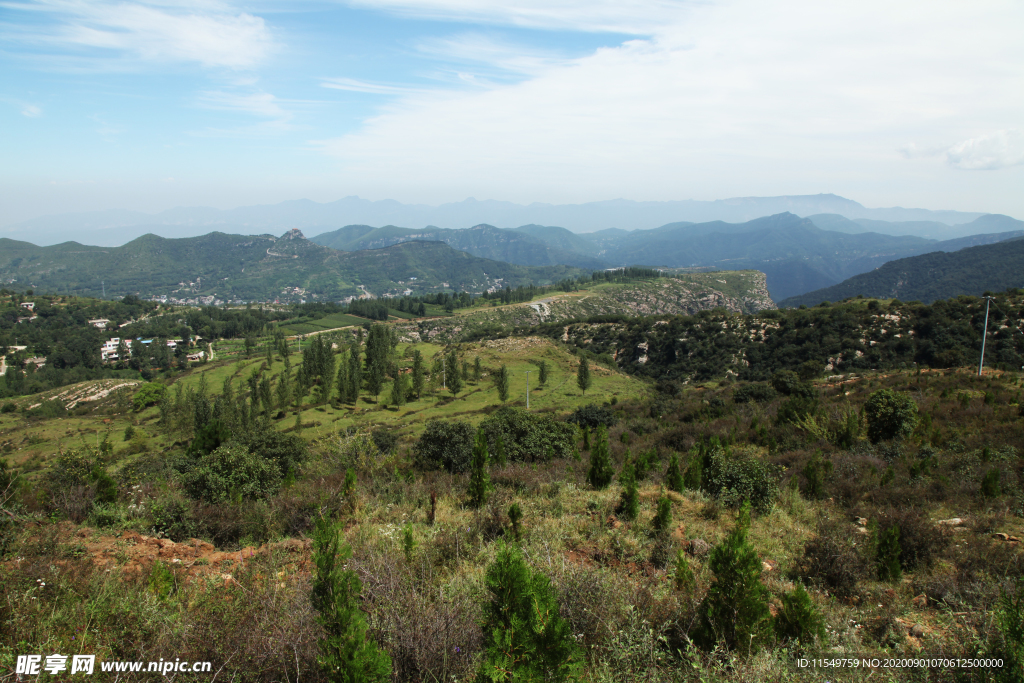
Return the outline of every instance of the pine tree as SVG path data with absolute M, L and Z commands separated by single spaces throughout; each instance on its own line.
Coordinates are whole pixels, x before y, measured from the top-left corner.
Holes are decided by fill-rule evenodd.
M 750 518 L 750 503 L 744 503 L 735 527 L 728 537 L 715 547 L 710 556 L 708 566 L 715 576 L 701 607 L 701 621 L 697 631 L 698 641 L 707 649 L 712 649 L 719 641 L 730 649 L 749 654 L 756 652 L 767 637 L 772 619 L 768 607 L 768 591 L 761 582 L 762 562 L 747 537 Z
M 338 361 L 338 371 L 335 384 L 337 388 L 337 399 L 339 403 L 346 403 L 350 402 L 349 397 L 350 385 L 349 378 L 350 366 L 347 351 L 340 354 Z
M 478 681 L 542 681 L 559 682 L 574 679 L 580 667 L 580 654 L 568 622 L 560 616 L 558 601 L 547 577 L 530 569 L 518 548 L 499 542 L 497 557 L 487 568 L 485 579 L 489 600 L 484 606 L 484 655 L 477 677 Z
M 604 489 L 611 483 L 614 473 L 611 463 L 606 428 L 600 425 L 597 432 L 594 445 L 591 452 L 590 463 L 590 468 L 588 472 L 588 482 L 596 489 Z
M 482 429 L 477 432 L 477 435 L 472 458 L 469 488 L 470 503 L 472 507 L 480 507 L 486 502 L 490 486 L 490 482 L 488 470 L 489 460 L 486 435 Z
M 538 363 L 539 371 L 538 373 L 539 377 L 539 381 L 540 385 L 544 385 L 546 383 L 548 376 L 548 365 L 546 360 L 542 360 Z
M 679 467 L 678 454 L 674 452 L 670 455 L 670 460 L 665 477 L 665 483 L 668 489 L 677 493 L 682 493 L 684 486 L 684 482 L 682 474 Z
M 639 511 L 639 495 L 635 473 L 635 467 L 632 461 L 627 459 L 619 476 L 619 481 L 623 488 L 620 498 L 619 511 L 622 516 L 630 520 L 635 519 Z
M 324 627 L 325 637 L 318 643 L 321 655 L 318 662 L 331 683 L 382 682 L 389 680 L 392 666 L 390 657 L 368 638 L 366 618 L 360 607 L 359 596 L 362 586 L 355 571 L 342 568 L 351 555 L 351 548 L 340 541 L 340 529 L 320 519 L 314 531 L 314 574 L 311 598 L 312 605 L 319 613 L 318 621 Z
M 481 378 L 482 370 L 482 365 L 480 357 L 476 356 L 474 359 L 474 365 L 473 376 L 474 382 L 479 382 Z
M 278 379 L 276 391 L 277 405 L 279 409 L 284 410 L 290 401 L 291 396 L 290 375 L 290 369 L 285 367 Z
M 816 637 L 824 642 L 826 634 L 822 617 L 814 605 L 810 596 L 801 584 L 797 583 L 795 589 L 782 597 L 782 606 L 775 620 L 775 630 L 779 638 L 785 641 L 790 640 L 797 640 L 803 645 L 812 645 Z
M 458 367 L 458 360 L 454 348 L 448 356 L 447 365 L 447 382 L 448 388 L 454 397 L 463 387 L 462 379 Z
M 581 353 L 577 376 L 577 383 L 584 396 L 586 390 L 592 385 L 592 379 L 588 361 L 585 354 Z
M 498 392 L 498 396 L 502 403 L 508 401 L 510 385 L 509 378 L 509 373 L 506 365 L 502 364 L 495 378 L 495 385 Z
M 422 354 L 417 348 L 413 353 L 412 388 L 413 393 L 418 399 L 422 395 L 424 387 L 424 363 Z
M 384 385 L 387 369 L 390 364 L 391 346 L 391 334 L 386 325 L 374 324 L 370 328 L 366 344 L 366 381 L 368 391 L 377 399 Z
M 464 382 L 468 382 L 470 378 L 468 359 L 463 358 L 462 363 L 462 370 L 461 377 Z
M 674 586 L 676 590 L 683 592 L 690 592 L 695 588 L 696 584 L 695 576 L 686 558 L 685 552 L 680 548 L 677 553 L 674 571 Z
M 894 524 L 882 530 L 877 534 L 876 551 L 876 560 L 878 577 L 879 581 L 898 582 L 902 576 L 902 570 L 900 564 L 900 528 Z
M 659 534 L 666 532 L 672 524 L 672 506 L 671 499 L 663 492 L 658 501 L 657 511 L 652 523 L 654 531 Z

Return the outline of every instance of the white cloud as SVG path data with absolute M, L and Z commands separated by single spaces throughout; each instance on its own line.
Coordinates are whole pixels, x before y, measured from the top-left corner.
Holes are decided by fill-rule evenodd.
M 36 105 L 28 104 L 23 104 L 21 108 L 21 114 L 26 117 L 31 118 L 36 118 L 42 115 L 42 109 Z
M 857 3 L 796 0 L 783 4 L 730 0 L 688 8 L 677 3 L 644 3 L 643 22 L 665 15 L 653 35 L 572 60 L 555 60 L 527 69 L 526 80 L 473 89 L 455 88 L 403 95 L 353 133 L 313 144 L 342 161 L 346 186 L 365 193 L 381 187 L 432 190 L 456 187 L 479 194 L 557 199 L 617 196 L 670 197 L 782 191 L 832 191 L 842 178 L 892 177 L 895 151 L 907 139 L 948 141 L 967 129 L 995 130 L 1020 120 L 1024 105 L 1024 5 L 1007 0 L 974 3 L 871 0 Z M 457 17 L 482 13 L 512 24 L 550 4 L 496 3 L 380 0 L 375 6 Z M 590 4 L 564 3 L 553 8 L 561 22 L 583 15 Z M 612 3 L 596 6 L 595 17 L 611 11 Z
M 275 46 L 264 19 L 217 2 L 122 2 L 70 0 L 44 0 L 36 3 L 3 3 L 6 8 L 49 14 L 56 20 L 55 24 L 35 32 L 25 31 L 10 38 L 39 44 L 113 51 L 127 58 L 155 62 L 196 62 L 204 66 L 244 69 L 258 65 Z
M 669 21 L 677 21 L 685 8 L 702 3 L 676 0 L 505 0 L 501 2 L 490 0 L 350 0 L 351 5 L 384 10 L 407 16 L 422 18 L 512 25 L 533 28 L 599 32 L 618 32 L 630 34 L 649 34 L 657 31 Z
M 1024 131 L 1017 129 L 1007 129 L 997 131 L 963 141 L 949 148 L 946 152 L 947 161 L 955 167 L 966 170 L 996 170 L 1024 164 Z
M 325 88 L 354 92 L 385 95 L 405 95 L 425 91 L 421 88 L 416 88 L 377 83 L 348 78 L 325 78 L 320 85 Z

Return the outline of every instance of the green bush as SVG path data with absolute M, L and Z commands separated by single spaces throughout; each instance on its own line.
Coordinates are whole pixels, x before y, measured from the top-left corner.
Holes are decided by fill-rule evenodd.
M 17 411 L 17 405 L 12 402 L 8 402 L 3 404 L 2 408 L 0 408 L 0 413 L 11 413 Z
M 586 428 L 595 429 L 602 425 L 609 428 L 615 425 L 617 421 L 613 412 L 609 407 L 601 406 L 597 404 L 588 404 L 577 409 L 566 421 L 576 424 L 582 428 Z
M 1001 683 L 1021 683 L 1024 679 L 1024 579 L 1018 578 L 1013 592 L 1003 591 L 994 612 L 997 633 L 989 649 L 989 655 L 993 657 L 1003 659 L 1003 667 L 997 670 L 995 680 Z
M 777 393 L 773 386 L 763 383 L 751 383 L 738 388 L 733 394 L 733 399 L 735 403 L 745 403 L 754 402 L 761 403 L 773 400 Z
M 796 588 L 782 597 L 782 606 L 775 620 L 775 628 L 777 636 L 781 639 L 787 641 L 797 641 L 802 645 L 811 645 L 816 640 L 825 641 L 826 635 L 823 619 L 813 603 L 810 596 L 801 584 L 797 583 Z
M 200 526 L 193 514 L 191 503 L 179 494 L 169 493 L 157 497 L 150 502 L 148 514 L 154 532 L 161 533 L 175 542 L 179 542 L 200 535 Z
M 749 502 L 755 511 L 762 513 L 769 511 L 773 505 L 779 491 L 778 481 L 781 468 L 755 457 L 733 455 L 719 448 L 711 452 L 703 468 L 701 488 L 725 504 L 736 508 L 745 501 Z
M 560 616 L 558 601 L 547 577 L 530 569 L 518 548 L 499 542 L 496 559 L 486 568 L 485 583 L 489 597 L 484 606 L 483 633 L 483 657 L 477 677 L 479 681 L 563 681 L 575 679 L 580 666 L 581 657 L 568 622 Z
M 372 439 L 380 452 L 386 454 L 392 452 L 397 444 L 398 436 L 397 432 L 393 429 L 389 428 L 380 427 L 371 432 Z
M 867 431 L 869 439 L 874 443 L 885 440 L 893 439 L 908 435 L 912 432 L 918 421 L 918 409 L 916 404 L 908 394 L 887 389 L 882 389 L 871 394 L 864 407 L 864 412 L 867 423 Z
M 254 454 L 240 444 L 233 443 L 221 447 L 199 459 L 182 477 L 183 487 L 190 497 L 212 503 L 220 503 L 240 499 L 249 500 L 265 498 L 275 493 L 280 487 L 282 476 L 277 466 L 268 459 Z
M 674 569 L 673 581 L 675 589 L 682 592 L 691 592 L 696 586 L 696 579 L 687 559 L 684 550 L 678 549 Z
M 491 416 L 484 420 L 480 426 L 487 435 L 489 447 L 495 448 L 499 434 L 503 443 L 507 460 L 514 462 L 533 462 L 547 459 L 549 451 L 557 458 L 571 458 L 575 441 L 576 428 L 569 424 L 557 421 L 549 415 L 535 414 L 515 407 L 502 407 Z
M 308 456 L 308 449 L 305 441 L 300 437 L 278 431 L 265 422 L 259 422 L 256 428 L 246 430 L 238 441 L 247 448 L 250 452 L 275 464 L 283 477 L 290 471 L 298 471 Z
M 812 397 L 794 395 L 789 398 L 779 406 L 776 416 L 776 424 L 781 425 L 798 423 L 806 417 L 814 415 L 818 410 L 818 402 Z
M 697 630 L 697 642 L 704 648 L 710 650 L 720 643 L 731 650 L 737 650 L 746 655 L 756 652 L 765 642 L 770 632 L 771 618 L 768 606 L 768 591 L 761 581 L 762 562 L 747 537 L 749 522 L 749 507 L 745 506 L 741 509 L 737 523 L 730 535 L 714 548 L 707 562 L 715 578 L 708 590 L 700 610 L 701 620 Z
M 444 469 L 451 473 L 465 472 L 469 467 L 472 456 L 475 432 L 470 422 L 433 419 L 427 422 L 424 432 L 413 448 L 414 461 L 417 467 L 424 470 Z
M 800 398 L 813 398 L 814 394 L 813 388 L 805 382 L 801 381 L 799 376 L 795 372 L 787 370 L 780 370 L 773 375 L 771 382 L 772 387 L 780 394 Z
M 831 461 L 822 457 L 822 451 L 816 451 L 802 470 L 805 483 L 803 493 L 805 497 L 815 500 L 824 498 L 826 494 L 825 485 L 826 478 L 832 474 L 833 466 Z
M 351 555 L 351 549 L 341 541 L 341 530 L 320 518 L 317 522 L 313 538 L 313 557 L 314 569 L 311 602 L 319 614 L 318 620 L 324 630 L 324 635 L 318 644 L 321 655 L 319 662 L 326 679 L 332 683 L 370 683 L 390 680 L 392 665 L 389 655 L 367 636 L 368 627 L 360 602 L 361 583 L 355 571 L 343 568 Z
M 163 401 L 167 393 L 167 388 L 162 384 L 155 382 L 150 382 L 145 384 L 134 394 L 132 402 L 135 411 L 141 411 L 146 407 L 159 404 Z

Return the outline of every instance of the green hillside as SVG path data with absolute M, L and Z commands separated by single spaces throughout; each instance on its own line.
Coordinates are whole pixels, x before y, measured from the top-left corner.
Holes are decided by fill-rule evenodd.
M 483 258 L 522 265 L 541 266 L 562 264 L 591 269 L 605 268 L 609 264 L 589 254 L 595 250 L 588 247 L 585 241 L 580 240 L 567 247 L 554 245 L 525 231 L 499 229 L 489 225 L 480 225 L 464 230 L 455 230 L 430 227 L 420 230 L 388 226 L 367 230 L 365 226 L 347 226 L 338 230 L 318 235 L 310 239 L 319 244 L 343 251 L 351 251 L 382 248 L 405 242 L 418 240 L 443 242 L 453 248 Z M 561 228 L 545 228 L 544 230 L 569 232 Z M 572 246 L 582 246 L 582 252 Z
M 952 253 L 936 252 L 888 262 L 877 269 L 851 278 L 837 285 L 780 301 L 780 307 L 812 306 L 824 301 L 836 301 L 860 295 L 881 298 L 897 298 L 905 300 L 928 302 L 966 294 L 979 295 L 986 291 L 998 291 L 1024 286 L 1024 239 L 1018 238 L 1006 242 L 966 248 Z
M 247 236 L 213 233 L 198 237 L 171 240 L 148 234 L 118 248 L 100 248 L 67 243 L 46 248 L 6 239 L 0 240 L 0 279 L 6 283 L 33 287 L 41 291 L 95 296 L 162 295 L 184 300 L 210 295 L 224 301 L 310 298 L 332 300 L 368 292 L 374 295 L 397 294 L 408 288 L 421 293 L 443 289 L 478 291 L 494 286 L 540 285 L 583 274 L 579 269 L 566 266 L 530 267 L 482 259 L 437 242 L 418 242 L 365 251 L 341 252 L 305 239 L 296 231 L 279 238 L 267 235 Z

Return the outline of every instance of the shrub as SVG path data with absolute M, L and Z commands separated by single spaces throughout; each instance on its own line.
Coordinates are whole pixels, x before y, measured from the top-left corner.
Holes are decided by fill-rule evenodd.
M 301 437 L 280 432 L 269 426 L 266 422 L 262 422 L 259 427 L 246 431 L 239 440 L 250 452 L 275 464 L 283 477 L 290 471 L 298 470 L 308 456 L 308 451 L 306 443 Z
M 745 506 L 741 509 L 737 523 L 730 535 L 714 548 L 707 564 L 715 576 L 701 607 L 701 619 L 697 633 L 697 641 L 706 649 L 711 649 L 719 642 L 729 649 L 751 654 L 758 650 L 768 636 L 771 617 L 768 606 L 768 593 L 760 578 L 762 563 L 747 536 L 749 521 L 749 507 Z
M 413 448 L 414 461 L 419 469 L 429 470 L 444 469 L 451 473 L 463 472 L 468 469 L 472 456 L 475 431 L 468 422 L 433 419 L 427 422 L 424 432 Z
M 173 574 L 163 563 L 158 560 L 152 566 L 148 579 L 148 586 L 150 590 L 158 599 L 163 600 L 169 597 L 175 586 L 175 578 Z
M 864 413 L 866 418 L 868 436 L 873 443 L 886 440 L 902 437 L 912 432 L 918 421 L 918 412 L 917 405 L 908 394 L 887 389 L 882 389 L 871 394 L 864 407 Z
M 569 424 L 557 421 L 552 416 L 532 413 L 513 407 L 502 407 L 493 415 L 482 422 L 480 426 L 485 432 L 490 446 L 495 447 L 499 434 L 503 442 L 506 458 L 513 462 L 545 460 L 550 448 L 555 458 L 566 458 L 572 455 L 575 438 L 576 428 Z
M 822 457 L 821 451 L 816 451 L 802 470 L 805 481 L 805 485 L 803 493 L 805 497 L 817 500 L 825 497 L 825 479 L 832 473 L 833 467 L 832 462 Z
M 1008 683 L 1019 683 L 1024 680 L 1024 581 L 1018 577 L 1014 591 L 1002 593 L 994 613 L 998 635 L 990 649 L 990 655 L 1004 660 L 1004 665 L 997 674 L 997 681 Z
M 391 453 L 397 444 L 398 439 L 398 435 L 394 429 L 381 427 L 373 430 L 371 433 L 371 437 L 374 443 L 381 452 L 385 454 Z
M 175 542 L 179 542 L 199 535 L 199 525 L 193 514 L 191 503 L 179 494 L 166 494 L 153 500 L 149 505 L 149 518 L 155 532 L 161 533 Z
M 192 457 L 198 458 L 215 450 L 230 440 L 232 436 L 231 432 L 225 424 L 218 418 L 214 418 L 196 431 L 195 437 L 189 447 L 188 454 Z
M 0 408 L 0 412 L 5 413 L 11 413 L 17 411 L 17 405 L 12 402 L 8 402 L 3 404 L 2 408 Z
M 636 518 L 639 510 L 639 494 L 636 480 L 634 464 L 628 460 L 624 465 L 619 477 L 619 481 L 623 488 L 618 509 L 619 513 L 624 517 L 631 520 Z
M 805 398 L 812 398 L 814 394 L 813 388 L 809 385 L 801 381 L 799 377 L 795 372 L 787 370 L 780 370 L 773 375 L 771 382 L 772 387 L 780 394 L 796 397 Z
M 319 613 L 318 621 L 324 628 L 324 637 L 318 642 L 321 655 L 319 663 L 328 681 L 342 683 L 385 681 L 390 679 L 392 665 L 390 657 L 368 638 L 366 618 L 361 609 L 360 602 L 361 583 L 355 571 L 343 568 L 351 556 L 351 549 L 340 541 L 341 530 L 321 519 L 317 523 L 314 533 L 314 572 L 311 599 L 312 605 Z
M 876 563 L 878 579 L 882 581 L 895 582 L 899 581 L 902 575 L 900 564 L 900 529 L 896 524 L 878 530 L 876 544 Z
M 276 465 L 267 459 L 252 453 L 241 444 L 231 444 L 221 447 L 199 459 L 193 467 L 182 476 L 183 486 L 190 497 L 212 503 L 221 503 L 236 499 L 250 500 L 268 497 L 277 491 L 281 482 L 281 474 Z
M 744 501 L 748 501 L 756 512 L 764 513 L 770 510 L 779 491 L 778 482 L 780 467 L 748 455 L 731 455 L 719 448 L 710 454 L 702 473 L 702 489 L 727 505 L 737 507 Z
M 482 429 L 478 431 L 472 458 L 469 488 L 468 492 L 471 506 L 480 507 L 486 502 L 490 486 L 490 481 L 488 472 L 489 460 L 486 437 Z
M 684 486 L 684 482 L 682 474 L 679 467 L 678 454 L 673 452 L 670 457 L 669 464 L 665 476 L 665 484 L 670 491 L 682 493 Z
M 986 472 L 981 482 L 981 495 L 985 498 L 995 498 L 1001 495 L 1000 477 L 1001 473 L 998 468 L 992 468 Z
M 782 403 L 777 410 L 776 419 L 776 424 L 780 425 L 789 424 L 797 424 L 804 420 L 809 416 L 813 416 L 818 410 L 818 404 L 816 400 L 810 397 L 799 395 L 794 395 Z
M 614 473 L 612 468 L 608 444 L 606 427 L 600 426 L 597 432 L 594 445 L 591 451 L 590 464 L 587 477 L 590 484 L 597 489 L 604 489 L 611 483 Z
M 588 404 L 577 409 L 566 421 L 576 424 L 583 428 L 595 429 L 600 426 L 604 426 L 609 428 L 615 425 L 617 421 L 612 410 L 608 407 L 602 406 L 595 404 Z
M 867 568 L 863 559 L 854 546 L 850 533 L 835 522 L 826 519 L 819 522 L 815 536 L 805 543 L 803 556 L 798 560 L 795 573 L 800 578 L 814 582 L 839 598 L 848 598 L 856 593 L 857 582 L 867 576 Z
M 518 548 L 499 542 L 496 559 L 486 569 L 485 584 L 490 598 L 484 605 L 484 654 L 477 678 L 481 680 L 564 681 L 574 679 L 580 665 L 579 651 L 568 622 L 560 616 L 559 606 L 547 576 L 530 570 Z
M 775 620 L 775 630 L 779 638 L 788 641 L 795 640 L 804 645 L 811 645 L 816 638 L 823 641 L 827 638 L 822 617 L 814 606 L 810 596 L 799 582 L 795 589 L 782 597 L 782 606 Z
M 520 525 L 523 515 L 521 507 L 518 503 L 513 503 L 508 510 L 508 516 L 512 525 L 514 538 L 518 540 L 520 536 Z
M 155 382 L 150 382 L 143 385 L 133 396 L 133 407 L 135 411 L 140 411 L 147 407 L 161 403 L 164 399 L 167 393 L 167 388 L 162 384 Z
M 883 532 L 891 528 L 897 528 L 898 532 L 895 537 L 898 545 L 898 558 L 900 567 L 906 572 L 921 567 L 929 567 L 948 545 L 948 538 L 919 509 L 909 509 L 889 509 L 881 513 L 877 521 L 877 528 Z
M 777 393 L 773 386 L 763 383 L 751 383 L 738 388 L 733 394 L 733 399 L 735 403 L 745 403 L 754 402 L 761 403 L 773 400 Z

